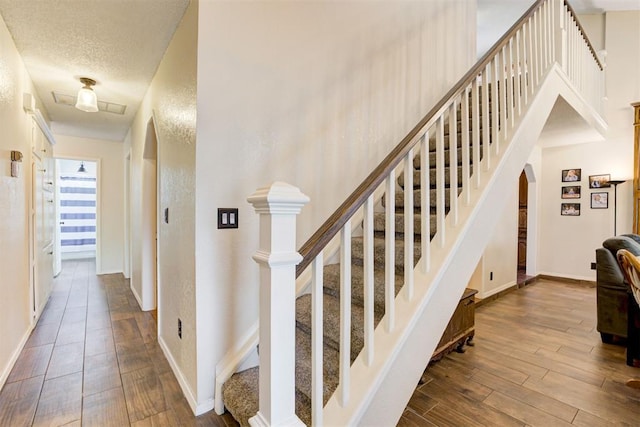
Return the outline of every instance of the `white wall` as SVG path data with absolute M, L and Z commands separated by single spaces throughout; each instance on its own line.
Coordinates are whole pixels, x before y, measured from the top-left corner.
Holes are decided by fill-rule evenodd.
M 257 319 L 258 267 L 250 258 L 257 248 L 258 218 L 245 199 L 258 188 L 278 179 L 297 186 L 312 199 L 299 217 L 299 247 L 448 89 L 475 63 L 475 2 L 436 0 L 427 2 L 404 1 L 388 2 L 201 2 L 198 56 L 198 125 L 196 167 L 196 259 L 198 346 L 198 379 L 198 396 L 213 396 L 215 365 Z M 216 209 L 239 207 L 239 230 L 217 230 Z
M 124 185 L 124 147 L 122 142 L 77 137 L 62 135 L 56 135 L 56 144 L 54 148 L 54 156 L 60 158 L 93 160 L 99 163 L 98 190 L 98 203 L 100 211 L 98 215 L 99 227 L 99 237 L 100 265 L 97 265 L 97 274 L 105 274 L 123 272 L 124 254 L 124 198 L 121 190 Z
M 587 180 L 589 175 L 600 174 L 610 174 L 612 179 L 633 179 L 633 110 L 629 103 L 640 101 L 640 80 L 637 71 L 640 66 L 640 12 L 606 12 L 604 26 L 598 17 L 587 18 L 589 35 L 598 43 L 603 43 L 607 52 L 606 83 L 607 92 L 606 113 L 609 129 L 605 141 L 542 149 L 542 161 L 540 237 L 539 255 L 540 260 L 538 273 L 580 279 L 595 280 L 595 271 L 590 270 L 590 263 L 595 261 L 595 249 L 601 246 L 603 240 L 613 235 L 613 189 L 608 189 L 610 196 L 609 209 L 596 210 L 590 208 L 590 192 Z M 562 185 L 560 179 L 561 169 L 582 168 L 582 182 L 581 215 L 577 217 L 560 216 L 560 189 Z M 618 187 L 617 220 L 617 234 L 627 233 L 632 231 L 632 185 L 630 181 Z
M 29 242 L 28 219 L 29 200 L 31 192 L 31 140 L 32 118 L 23 111 L 23 93 L 35 94 L 35 90 L 3 20 L 0 17 L 0 127 L 2 134 L 0 138 L 0 224 L 0 271 L 2 275 L 0 283 L 0 387 L 4 383 L 15 360 L 26 340 L 31 329 L 29 277 Z M 10 150 L 20 151 L 23 155 L 22 170 L 19 178 L 11 178 L 10 159 Z
M 148 265 L 151 253 L 142 249 L 154 236 L 145 235 L 143 225 L 156 218 L 155 198 L 144 190 L 154 187 L 156 165 L 160 182 L 158 204 L 161 211 L 169 207 L 169 224 L 159 221 L 158 228 L 160 246 L 158 257 L 160 269 L 158 296 L 158 317 L 159 341 L 193 409 L 198 410 L 202 405 L 197 389 L 199 381 L 196 363 L 199 344 L 196 340 L 195 261 L 195 224 L 196 62 L 198 2 L 192 2 L 179 25 L 136 115 L 125 143 L 127 153 L 131 152 L 131 241 L 132 261 L 131 288 L 144 300 L 148 292 L 150 272 L 143 270 L 143 265 Z M 157 157 L 145 150 L 145 145 L 149 123 L 152 118 L 157 136 Z M 177 337 L 178 317 L 182 320 L 182 340 Z M 213 382 L 213 376 L 202 380 Z M 210 323 L 202 328 L 213 328 Z

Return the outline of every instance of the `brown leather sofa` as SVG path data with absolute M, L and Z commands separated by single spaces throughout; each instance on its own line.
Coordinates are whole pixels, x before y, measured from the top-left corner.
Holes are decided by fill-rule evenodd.
M 630 292 L 629 286 L 626 282 L 615 255 L 619 249 L 626 249 L 635 255 L 640 255 L 640 235 L 626 234 L 607 239 L 603 243 L 603 247 L 596 249 L 597 299 L 597 330 L 601 333 L 601 338 L 604 343 L 622 342 L 622 339 L 627 339 L 628 317 L 628 304 L 634 302 Z

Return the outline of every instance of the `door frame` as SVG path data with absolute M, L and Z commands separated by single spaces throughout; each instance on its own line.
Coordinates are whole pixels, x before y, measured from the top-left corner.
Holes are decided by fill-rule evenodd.
M 101 219 L 102 215 L 101 208 L 101 159 L 82 156 L 73 156 L 63 155 L 65 156 L 53 157 L 56 165 L 56 223 L 55 234 L 54 257 L 61 260 L 60 229 L 59 189 L 57 183 L 59 175 L 58 160 L 64 160 L 92 162 L 96 163 L 96 255 L 95 259 L 96 269 L 96 274 L 102 274 L 101 251 Z

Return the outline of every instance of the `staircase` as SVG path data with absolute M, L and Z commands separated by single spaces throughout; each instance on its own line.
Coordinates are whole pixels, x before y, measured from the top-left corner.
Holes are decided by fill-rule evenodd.
M 568 4 L 560 0 L 539 0 L 449 93 L 425 117 L 300 250 L 304 258 L 298 269 L 298 277 L 312 264 L 322 272 L 308 285 L 311 292 L 298 297 L 295 303 L 295 414 L 307 425 L 388 424 L 397 419 L 429 359 L 466 284 L 496 222 L 492 210 L 503 198 L 496 183 L 518 176 L 558 94 L 558 82 L 580 82 L 578 102 L 593 101 L 592 109 L 600 111 L 602 68 Z M 258 411 L 258 366 L 221 379 L 224 406 L 243 427 Z M 312 327 L 314 295 L 322 294 L 322 327 Z M 313 358 L 312 337 L 322 334 L 322 348 Z M 330 241 L 339 233 L 342 241 L 338 251 L 332 251 Z M 579 49 L 580 55 L 564 55 L 565 49 Z M 594 76 L 593 85 L 584 85 L 586 75 Z M 312 378 L 320 378 L 322 373 L 319 389 Z M 574 92 L 561 94 L 568 100 Z M 580 57 L 585 64 L 571 62 Z M 323 252 L 331 262 L 323 263 Z
M 339 384 L 340 318 L 340 263 L 325 265 L 323 278 L 324 332 L 324 382 L 323 403 L 327 402 Z M 306 425 L 311 425 L 311 365 L 312 303 L 310 294 L 305 294 L 297 298 L 296 305 L 296 414 Z M 395 295 L 399 293 L 404 283 L 404 226 L 405 216 L 403 200 L 405 190 L 414 193 L 414 233 L 410 238 L 414 240 L 413 266 L 421 257 L 420 241 L 423 237 L 421 231 L 420 192 L 421 158 L 418 154 L 412 161 L 413 188 L 406 188 L 404 174 L 397 177 L 398 189 L 396 195 L 394 221 L 396 230 L 402 230 L 394 234 L 395 244 Z M 352 257 L 351 262 L 351 309 L 350 360 L 354 362 L 364 346 L 364 300 L 364 250 L 363 237 L 359 236 L 351 238 Z M 242 426 L 249 426 L 248 419 L 258 412 L 258 366 L 233 375 L 223 386 L 224 406 Z M 386 227 L 385 212 L 374 212 L 373 218 L 374 240 L 374 326 L 378 325 L 385 313 L 385 241 Z M 437 188 L 436 151 L 437 141 L 433 136 L 429 141 L 430 210 L 430 241 L 436 232 L 436 194 Z M 447 123 L 444 136 L 445 156 L 445 188 L 449 190 L 451 178 L 450 128 Z M 457 155 L 458 163 L 455 167 L 458 183 L 462 182 L 462 121 L 458 120 L 456 126 Z M 379 207 L 384 208 L 387 203 L 383 195 Z M 445 200 L 445 212 L 449 211 L 449 196 Z M 458 184 L 458 194 L 463 187 Z M 461 111 L 458 107 L 458 118 Z M 468 168 L 474 169 L 471 163 Z

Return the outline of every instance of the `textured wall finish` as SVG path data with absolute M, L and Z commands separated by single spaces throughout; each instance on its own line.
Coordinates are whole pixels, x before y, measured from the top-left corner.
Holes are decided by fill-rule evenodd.
M 277 180 L 296 185 L 312 199 L 299 216 L 298 248 L 451 86 L 475 61 L 475 2 L 436 0 L 430 1 L 356 2 L 201 2 L 198 67 L 198 106 L 196 223 L 196 268 L 198 328 L 198 388 L 205 394 L 212 395 L 216 364 L 257 319 L 258 266 L 250 259 L 257 247 L 257 217 L 245 199 L 258 188 Z M 217 230 L 215 217 L 218 207 L 238 207 L 240 221 L 238 230 Z
M 160 269 L 158 296 L 159 335 L 177 369 L 176 376 L 180 379 L 190 404 L 196 410 L 208 397 L 202 398 L 198 392 L 196 317 L 195 248 L 195 132 L 197 40 L 197 2 L 193 2 L 187 10 L 161 62 L 132 125 L 129 141 L 131 147 L 132 259 L 132 288 L 140 297 L 146 294 L 143 266 L 149 259 L 149 251 L 144 250 L 143 236 L 141 232 L 143 223 L 155 218 L 157 211 L 144 192 L 153 187 L 145 180 L 155 179 L 148 174 L 152 162 L 156 165 L 160 184 L 158 206 L 161 212 L 169 207 L 169 224 L 162 221 L 158 224 L 159 250 L 158 258 Z M 142 158 L 148 131 L 155 129 L 157 136 L 157 159 Z M 182 338 L 178 338 L 177 329 L 178 317 L 182 322 Z M 153 120 L 153 126 L 148 126 L 149 120 Z
M 0 308 L 0 386 L 4 383 L 14 360 L 28 336 L 30 329 L 30 307 L 28 205 L 31 188 L 31 130 L 33 125 L 31 117 L 25 113 L 22 107 L 22 92 L 33 92 L 33 88 L 20 58 L 5 24 L 0 18 L 0 128 L 3 134 L 0 143 L 0 231 Z M 22 172 L 20 178 L 12 178 L 10 172 L 10 150 L 21 151 L 23 155 Z

